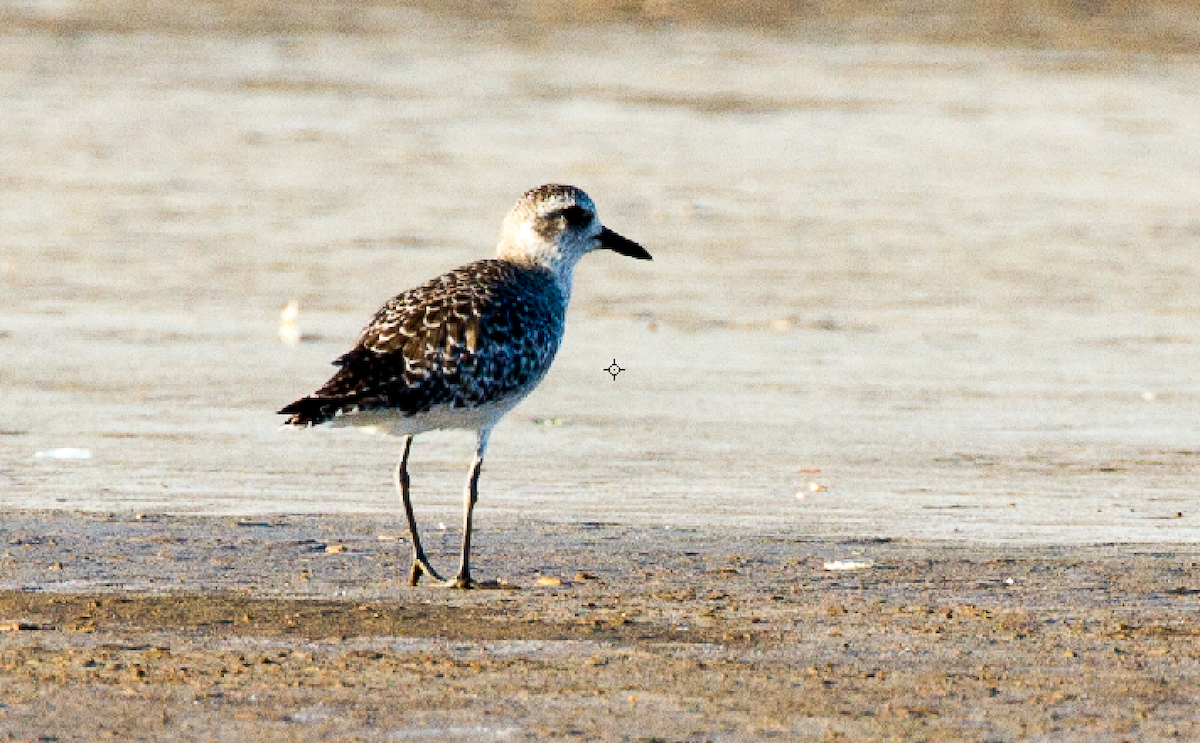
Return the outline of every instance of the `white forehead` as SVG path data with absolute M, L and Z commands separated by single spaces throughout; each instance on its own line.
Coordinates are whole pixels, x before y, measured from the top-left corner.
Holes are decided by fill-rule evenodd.
M 595 214 L 595 207 L 589 196 L 584 192 L 576 187 L 556 184 L 547 184 L 534 189 L 526 193 L 518 203 L 514 210 L 522 213 L 527 216 L 539 216 L 571 206 L 579 206 Z

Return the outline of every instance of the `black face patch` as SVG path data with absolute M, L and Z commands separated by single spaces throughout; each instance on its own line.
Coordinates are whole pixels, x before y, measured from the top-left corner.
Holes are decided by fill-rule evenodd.
M 549 212 L 542 218 L 547 222 L 555 222 L 559 220 L 563 221 L 567 227 L 574 228 L 580 228 L 589 225 L 593 218 L 593 214 L 585 208 L 577 205 L 571 206 Z
M 591 212 L 580 206 L 574 205 L 561 210 L 562 217 L 568 225 L 575 228 L 584 227 L 591 223 L 593 216 Z
M 533 228 L 544 238 L 550 240 L 563 231 L 570 229 L 580 229 L 590 224 L 594 217 L 592 211 L 577 205 L 570 206 L 548 212 L 536 220 Z

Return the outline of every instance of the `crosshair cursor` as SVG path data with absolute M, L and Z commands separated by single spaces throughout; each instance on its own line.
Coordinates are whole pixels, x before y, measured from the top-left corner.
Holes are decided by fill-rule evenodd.
M 614 381 L 616 380 L 617 376 L 620 372 L 625 371 L 625 369 L 621 368 L 614 359 L 611 365 L 603 369 L 607 372 L 612 375 Z

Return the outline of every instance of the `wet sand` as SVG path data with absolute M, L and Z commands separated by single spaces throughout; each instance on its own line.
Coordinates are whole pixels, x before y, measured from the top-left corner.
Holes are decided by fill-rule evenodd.
M 402 587 L 405 545 L 392 539 L 392 520 L 321 516 L 241 520 L 194 517 L 65 515 L 12 517 L 0 577 L 0 688 L 5 699 L 0 727 L 17 739 L 314 740 L 536 740 L 569 738 L 611 740 L 1190 740 L 1196 736 L 1200 637 L 1197 546 L 987 547 L 908 540 L 839 541 L 741 532 L 672 531 L 609 523 L 568 525 L 508 524 L 483 530 L 479 571 L 506 580 L 504 589 L 464 592 Z M 832 572 L 824 566 L 837 560 L 871 562 L 868 569 Z
M 347 25 L 286 24 L 114 4 L 5 8 L 0 50 L 0 507 L 5 508 L 0 576 L 0 733 L 18 739 L 352 739 L 477 738 L 1156 740 L 1196 737 L 1196 471 L 1200 458 L 1200 262 L 1196 261 L 1200 63 L 1173 43 L 939 46 L 901 35 L 870 44 L 787 24 L 765 30 L 703 23 L 545 25 L 436 16 L 377 6 Z M 274 409 L 317 386 L 373 310 L 396 291 L 491 251 L 502 215 L 523 190 L 546 181 L 574 182 L 592 193 L 607 224 L 650 248 L 653 265 L 595 255 L 580 267 L 565 344 L 546 383 L 496 429 L 481 485 L 479 577 L 510 580 L 511 589 L 458 594 L 403 586 L 405 543 L 389 478 L 397 443 L 350 432 L 280 431 Z M 413 458 L 416 508 L 443 565 L 451 560 L 470 441 L 447 433 L 418 439 Z M 302 344 L 279 343 L 278 311 L 298 299 Z M 864 572 L 824 571 L 835 560 L 872 560 Z M 36 455 L 62 448 L 87 450 L 86 460 Z

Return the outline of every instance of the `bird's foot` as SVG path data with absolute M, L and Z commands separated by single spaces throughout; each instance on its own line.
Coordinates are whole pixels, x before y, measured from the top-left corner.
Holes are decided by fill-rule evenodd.
M 409 584 L 414 587 L 418 585 L 422 575 L 428 575 L 434 580 L 445 585 L 446 581 L 430 566 L 426 557 L 422 554 L 414 557 L 410 572 Z
M 414 556 L 409 579 L 410 586 L 414 587 L 418 585 L 422 576 L 427 574 L 440 587 L 459 589 L 471 589 L 477 587 L 476 583 L 472 580 L 468 572 L 460 570 L 453 580 L 443 579 L 430 565 L 428 560 L 424 554 L 418 554 Z M 489 587 L 486 582 L 483 587 Z
M 442 582 L 442 587 L 457 589 L 471 589 L 476 587 L 474 582 L 469 575 L 459 574 L 452 580 Z

